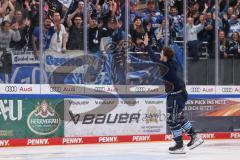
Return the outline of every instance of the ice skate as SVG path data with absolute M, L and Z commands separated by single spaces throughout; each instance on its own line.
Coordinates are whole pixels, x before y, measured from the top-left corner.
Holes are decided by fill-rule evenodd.
M 186 154 L 185 149 L 183 143 L 183 141 L 176 141 L 174 146 L 170 147 L 169 148 L 169 153 L 172 154 Z
M 190 141 L 187 145 L 187 147 L 191 150 L 197 147 L 203 143 L 204 141 L 199 135 L 195 133 L 195 134 L 190 135 Z

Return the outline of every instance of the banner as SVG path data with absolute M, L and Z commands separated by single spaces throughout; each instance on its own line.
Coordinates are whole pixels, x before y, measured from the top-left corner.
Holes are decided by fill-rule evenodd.
M 215 131 L 219 132 L 236 131 L 240 131 L 240 99 L 238 98 L 215 98 L 217 99 L 211 98 L 199 98 L 197 99 L 191 99 L 187 101 L 185 109 L 185 113 L 192 122 L 200 132 L 208 132 Z
M 0 139 L 9 138 L 29 138 L 27 137 L 38 138 L 59 137 L 63 136 L 63 121 L 62 123 L 63 115 L 63 105 L 61 100 L 53 99 L 0 99 Z
M 85 69 L 83 65 L 84 61 L 84 53 L 79 51 L 71 52 L 67 52 L 67 54 L 65 54 L 59 53 L 55 51 L 47 50 L 45 53 L 45 68 L 46 72 L 65 73 L 84 73 L 85 71 Z
M 11 51 L 12 55 L 12 63 L 13 65 L 20 64 L 18 65 L 29 64 L 38 64 L 40 63 L 38 59 L 37 60 L 33 53 L 33 51 L 25 50 L 27 51 L 19 50 L 14 50 L 12 53 Z
M 71 6 L 72 0 L 57 0 L 65 6 L 65 7 L 69 8 L 70 4 Z
M 14 65 L 12 68 L 12 73 L 1 73 L 0 76 L 0 83 L 13 84 L 40 84 L 40 67 L 36 66 L 20 66 Z M 43 71 L 42 78 L 43 76 L 43 81 L 44 83 L 48 83 L 48 77 L 46 73 L 46 72 Z
M 83 136 L 106 136 L 125 135 L 144 134 L 142 135 L 151 134 L 162 134 L 166 133 L 166 110 L 165 99 L 151 98 L 144 98 L 131 99 L 127 98 L 121 99 L 116 98 L 104 99 L 64 99 L 64 116 L 65 122 L 64 127 L 66 137 Z

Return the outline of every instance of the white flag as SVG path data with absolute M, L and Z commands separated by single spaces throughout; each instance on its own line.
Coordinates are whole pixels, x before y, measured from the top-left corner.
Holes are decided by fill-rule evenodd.
M 68 8 L 69 8 L 70 4 L 71 6 L 72 0 L 58 0 L 58 1 Z

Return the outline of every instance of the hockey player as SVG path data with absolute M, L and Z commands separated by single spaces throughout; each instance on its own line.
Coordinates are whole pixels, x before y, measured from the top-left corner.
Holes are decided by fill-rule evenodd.
M 176 70 L 176 66 L 173 59 L 175 53 L 172 49 L 168 47 L 164 47 L 160 57 L 158 57 L 153 53 L 152 49 L 148 43 L 148 38 L 145 34 L 144 42 L 145 46 L 146 46 L 151 59 L 155 62 L 161 64 L 160 68 L 161 72 L 165 67 L 165 73 L 163 73 L 163 78 L 165 86 L 165 89 L 167 93 L 167 113 L 168 117 L 167 119 L 167 123 L 172 133 L 173 139 L 176 144 L 169 148 L 169 153 L 176 154 L 182 154 L 186 153 L 184 149 L 183 139 L 182 135 L 184 132 L 190 137 L 190 141 L 187 145 L 188 149 L 192 149 L 198 146 L 204 142 L 197 133 L 196 133 L 191 124 L 184 116 L 184 111 L 185 103 L 187 100 L 188 96 L 187 92 L 185 88 L 185 84 L 178 74 Z

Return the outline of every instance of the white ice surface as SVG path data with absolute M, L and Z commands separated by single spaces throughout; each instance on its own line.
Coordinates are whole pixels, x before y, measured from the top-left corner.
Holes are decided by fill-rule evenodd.
M 20 147 L 0 148 L 0 160 L 240 160 L 240 140 L 209 140 L 204 142 L 205 143 L 193 150 L 187 150 L 187 154 L 183 155 L 172 155 L 168 153 L 168 147 L 173 144 L 169 142 L 158 142 L 136 143 L 105 144 L 83 145 L 54 146 L 28 147 Z

